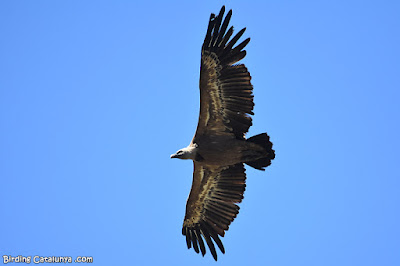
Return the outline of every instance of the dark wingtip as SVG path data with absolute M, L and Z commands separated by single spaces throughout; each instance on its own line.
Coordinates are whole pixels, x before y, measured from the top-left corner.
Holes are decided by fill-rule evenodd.
M 243 28 L 239 31 L 237 35 L 239 35 L 241 37 L 246 30 L 246 27 Z
M 196 237 L 198 241 L 200 248 L 201 253 L 203 257 L 206 253 L 206 251 L 204 243 L 201 235 L 200 229 L 198 226 L 195 230 Z
M 219 15 L 223 15 L 225 12 L 225 6 L 224 4 L 221 8 Z

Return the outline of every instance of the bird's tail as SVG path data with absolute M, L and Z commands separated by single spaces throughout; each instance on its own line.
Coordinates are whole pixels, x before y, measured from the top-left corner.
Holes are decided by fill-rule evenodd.
M 246 164 L 256 169 L 264 171 L 265 170 L 264 168 L 270 165 L 272 160 L 275 158 L 275 152 L 272 148 L 272 143 L 267 133 L 263 133 L 256 135 L 246 140 L 248 141 L 257 144 L 264 148 L 267 154 L 266 156 L 253 161 L 246 162 Z

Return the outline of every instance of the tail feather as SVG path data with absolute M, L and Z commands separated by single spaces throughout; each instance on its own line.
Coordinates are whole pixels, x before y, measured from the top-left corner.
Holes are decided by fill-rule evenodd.
M 245 163 L 248 165 L 256 169 L 264 171 L 265 170 L 264 168 L 270 165 L 272 160 L 275 158 L 275 152 L 272 148 L 272 141 L 271 143 L 269 136 L 265 133 L 261 133 L 263 134 L 256 135 L 246 140 L 248 141 L 257 144 L 264 148 L 267 153 L 267 156 L 253 161 L 247 162 Z

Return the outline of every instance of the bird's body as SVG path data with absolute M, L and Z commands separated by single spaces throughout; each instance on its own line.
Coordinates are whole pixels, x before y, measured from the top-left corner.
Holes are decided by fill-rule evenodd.
M 197 138 L 195 143 L 192 143 L 186 148 L 193 151 L 193 160 L 200 164 L 207 165 L 226 166 L 249 161 L 253 161 L 264 157 L 269 154 L 259 145 L 245 140 L 239 140 L 229 135 L 205 135 Z
M 194 166 L 192 187 L 188 198 L 182 232 L 185 236 L 188 248 L 193 247 L 198 254 L 201 250 L 203 257 L 206 252 L 204 240 L 216 261 L 217 257 L 214 242 L 224 254 L 225 250 L 219 236 L 223 236 L 231 223 L 238 213 L 239 207 L 235 204 L 241 202 L 245 188 L 246 177 L 244 164 L 263 171 L 276 156 L 268 135 L 264 133 L 246 139 L 245 135 L 252 123 L 251 115 L 254 106 L 250 73 L 243 64 L 234 64 L 245 57 L 246 53 L 243 49 L 251 39 L 248 38 L 234 48 L 235 44 L 242 35 L 245 29 L 241 29 L 232 39 L 233 27 L 228 28 L 229 21 L 232 14 L 231 9 L 222 21 L 225 9 L 224 5 L 218 15 L 211 14 L 207 33 L 202 47 L 200 77 L 200 111 L 197 129 L 191 143 L 171 156 L 171 158 L 192 159 Z
M 212 165 L 223 166 L 236 164 L 241 162 L 241 150 L 245 149 L 246 143 L 245 141 L 241 141 L 234 138 L 221 136 L 208 136 L 200 137 L 196 142 L 198 146 L 197 152 L 203 160 L 198 161 L 201 164 L 208 165 Z

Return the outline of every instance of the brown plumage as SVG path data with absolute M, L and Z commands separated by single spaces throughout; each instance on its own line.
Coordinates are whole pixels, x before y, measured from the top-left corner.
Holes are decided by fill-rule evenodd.
M 193 247 L 197 253 L 201 252 L 203 256 L 206 252 L 205 244 L 207 244 L 213 257 L 217 261 L 217 255 L 214 243 L 218 246 L 222 253 L 226 253 L 224 247 L 219 237 L 224 235 L 230 224 L 239 212 L 239 208 L 236 203 L 242 202 L 246 177 L 244 163 L 262 171 L 271 164 L 271 160 L 276 157 L 268 135 L 264 133 L 246 139 L 245 135 L 252 124 L 253 107 L 254 107 L 252 90 L 251 77 L 246 67 L 242 64 L 235 64 L 246 56 L 246 51 L 242 49 L 249 43 L 250 37 L 234 47 L 236 43 L 243 34 L 245 29 L 240 30 L 232 39 L 233 27 L 227 28 L 232 14 L 231 9 L 222 21 L 225 9 L 224 5 L 218 15 L 211 14 L 206 36 L 202 48 L 200 78 L 200 113 L 197 129 L 192 141 L 189 146 L 172 155 L 171 158 L 192 159 L 194 163 L 193 183 L 187 203 L 182 232 L 186 237 L 187 248 Z

